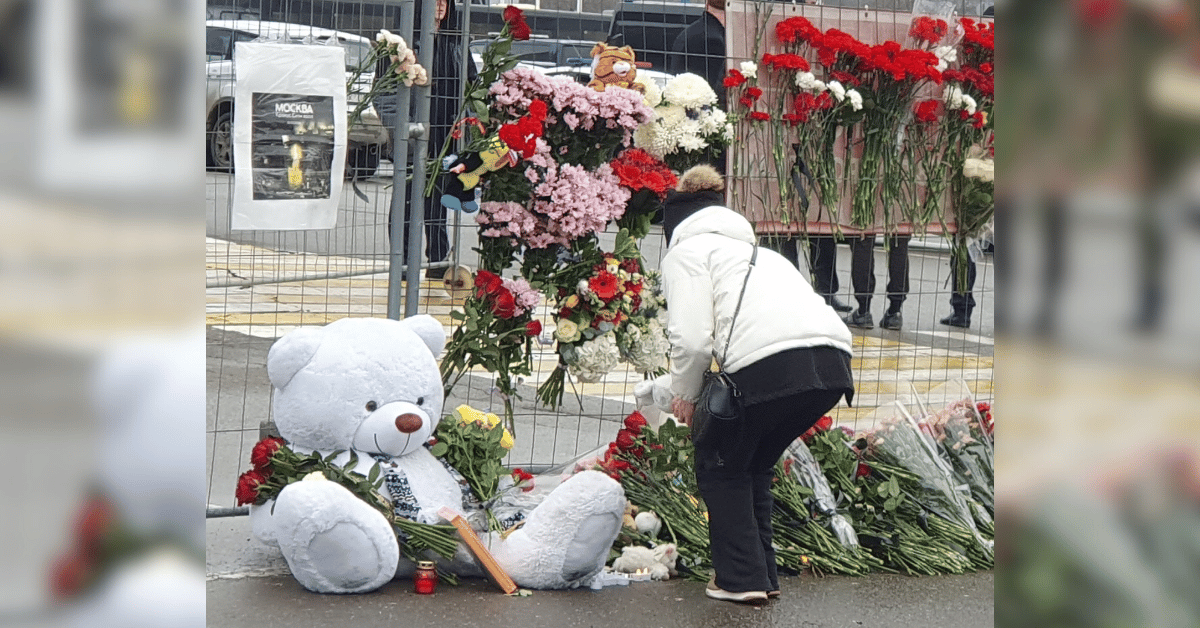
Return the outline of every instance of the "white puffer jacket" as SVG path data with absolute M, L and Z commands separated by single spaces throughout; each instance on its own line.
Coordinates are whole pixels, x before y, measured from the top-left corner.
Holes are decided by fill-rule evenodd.
M 704 372 L 723 351 L 756 239 L 751 223 L 738 213 L 719 205 L 698 210 L 676 227 L 661 267 L 664 291 L 668 309 L 668 333 L 671 346 L 672 391 L 678 397 L 695 402 L 701 390 Z M 731 339 L 724 369 L 732 373 L 769 356 L 792 348 L 832 346 L 852 354 L 852 335 L 835 311 L 816 294 L 800 271 L 781 255 L 760 246 Z

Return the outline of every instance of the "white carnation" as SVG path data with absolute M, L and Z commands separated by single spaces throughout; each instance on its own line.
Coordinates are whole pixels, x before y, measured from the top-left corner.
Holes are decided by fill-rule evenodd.
M 756 78 L 757 70 L 757 65 L 751 61 L 745 61 L 740 63 L 740 70 L 743 75 L 748 78 Z
M 943 92 L 943 98 L 948 109 L 960 109 L 964 107 L 964 95 L 960 88 L 951 85 L 947 85 Z
M 973 158 L 969 158 L 964 161 L 963 171 L 963 175 L 967 177 L 987 182 L 994 182 L 994 161 L 990 159 Z
M 617 365 L 620 359 L 620 353 L 614 333 L 605 333 L 576 347 L 574 353 L 574 360 L 568 363 L 568 370 L 580 381 L 586 383 L 598 382 Z
M 847 91 L 846 95 L 850 102 L 853 110 L 857 111 L 862 109 L 863 105 L 863 100 L 861 95 L 856 89 L 851 89 Z
M 840 102 L 844 100 L 846 96 L 846 89 L 840 82 L 835 80 L 836 81 L 830 81 L 827 85 L 828 89 L 837 101 Z
M 977 108 L 977 104 L 973 97 L 966 94 L 962 94 L 963 107 L 966 111 L 968 115 L 974 115 Z
M 957 61 L 957 49 L 952 46 L 937 46 L 933 51 L 936 57 L 948 63 L 953 63 Z
M 795 81 L 796 85 L 802 89 L 817 91 L 824 91 L 826 87 L 825 83 L 816 79 L 812 72 L 801 72 L 796 75 Z
M 685 73 L 672 78 L 663 92 L 663 100 L 669 103 L 687 108 L 698 108 L 717 103 L 717 96 L 704 78 L 692 73 Z

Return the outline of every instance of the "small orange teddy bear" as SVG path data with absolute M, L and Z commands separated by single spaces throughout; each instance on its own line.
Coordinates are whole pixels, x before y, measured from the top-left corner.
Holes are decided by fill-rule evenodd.
M 614 86 L 632 89 L 644 94 L 644 86 L 634 82 L 637 71 L 637 64 L 634 50 L 629 46 L 618 47 L 599 42 L 590 50 L 593 58 L 592 69 L 592 80 L 586 85 L 598 91 L 603 91 L 609 86 Z

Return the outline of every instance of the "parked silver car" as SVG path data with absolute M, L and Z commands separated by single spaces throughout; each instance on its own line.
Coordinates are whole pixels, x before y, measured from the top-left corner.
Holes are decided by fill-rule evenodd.
M 232 135 L 235 79 L 232 56 L 236 42 L 251 41 L 262 37 L 299 42 L 326 43 L 332 38 L 346 50 L 347 81 L 370 52 L 373 42 L 365 37 L 306 25 L 250 20 L 207 20 L 206 25 L 206 150 L 207 166 L 227 172 L 232 166 Z M 373 106 L 368 106 L 348 132 L 347 176 L 366 177 L 374 174 L 390 137 Z M 363 72 L 351 88 L 348 98 L 348 115 L 370 88 L 374 77 L 374 71 Z

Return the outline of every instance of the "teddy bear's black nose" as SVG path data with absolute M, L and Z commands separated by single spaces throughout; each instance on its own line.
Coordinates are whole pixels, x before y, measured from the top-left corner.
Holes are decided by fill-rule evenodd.
M 422 427 L 422 420 L 418 415 L 410 413 L 405 413 L 396 418 L 395 423 L 398 430 L 403 433 L 413 433 Z

